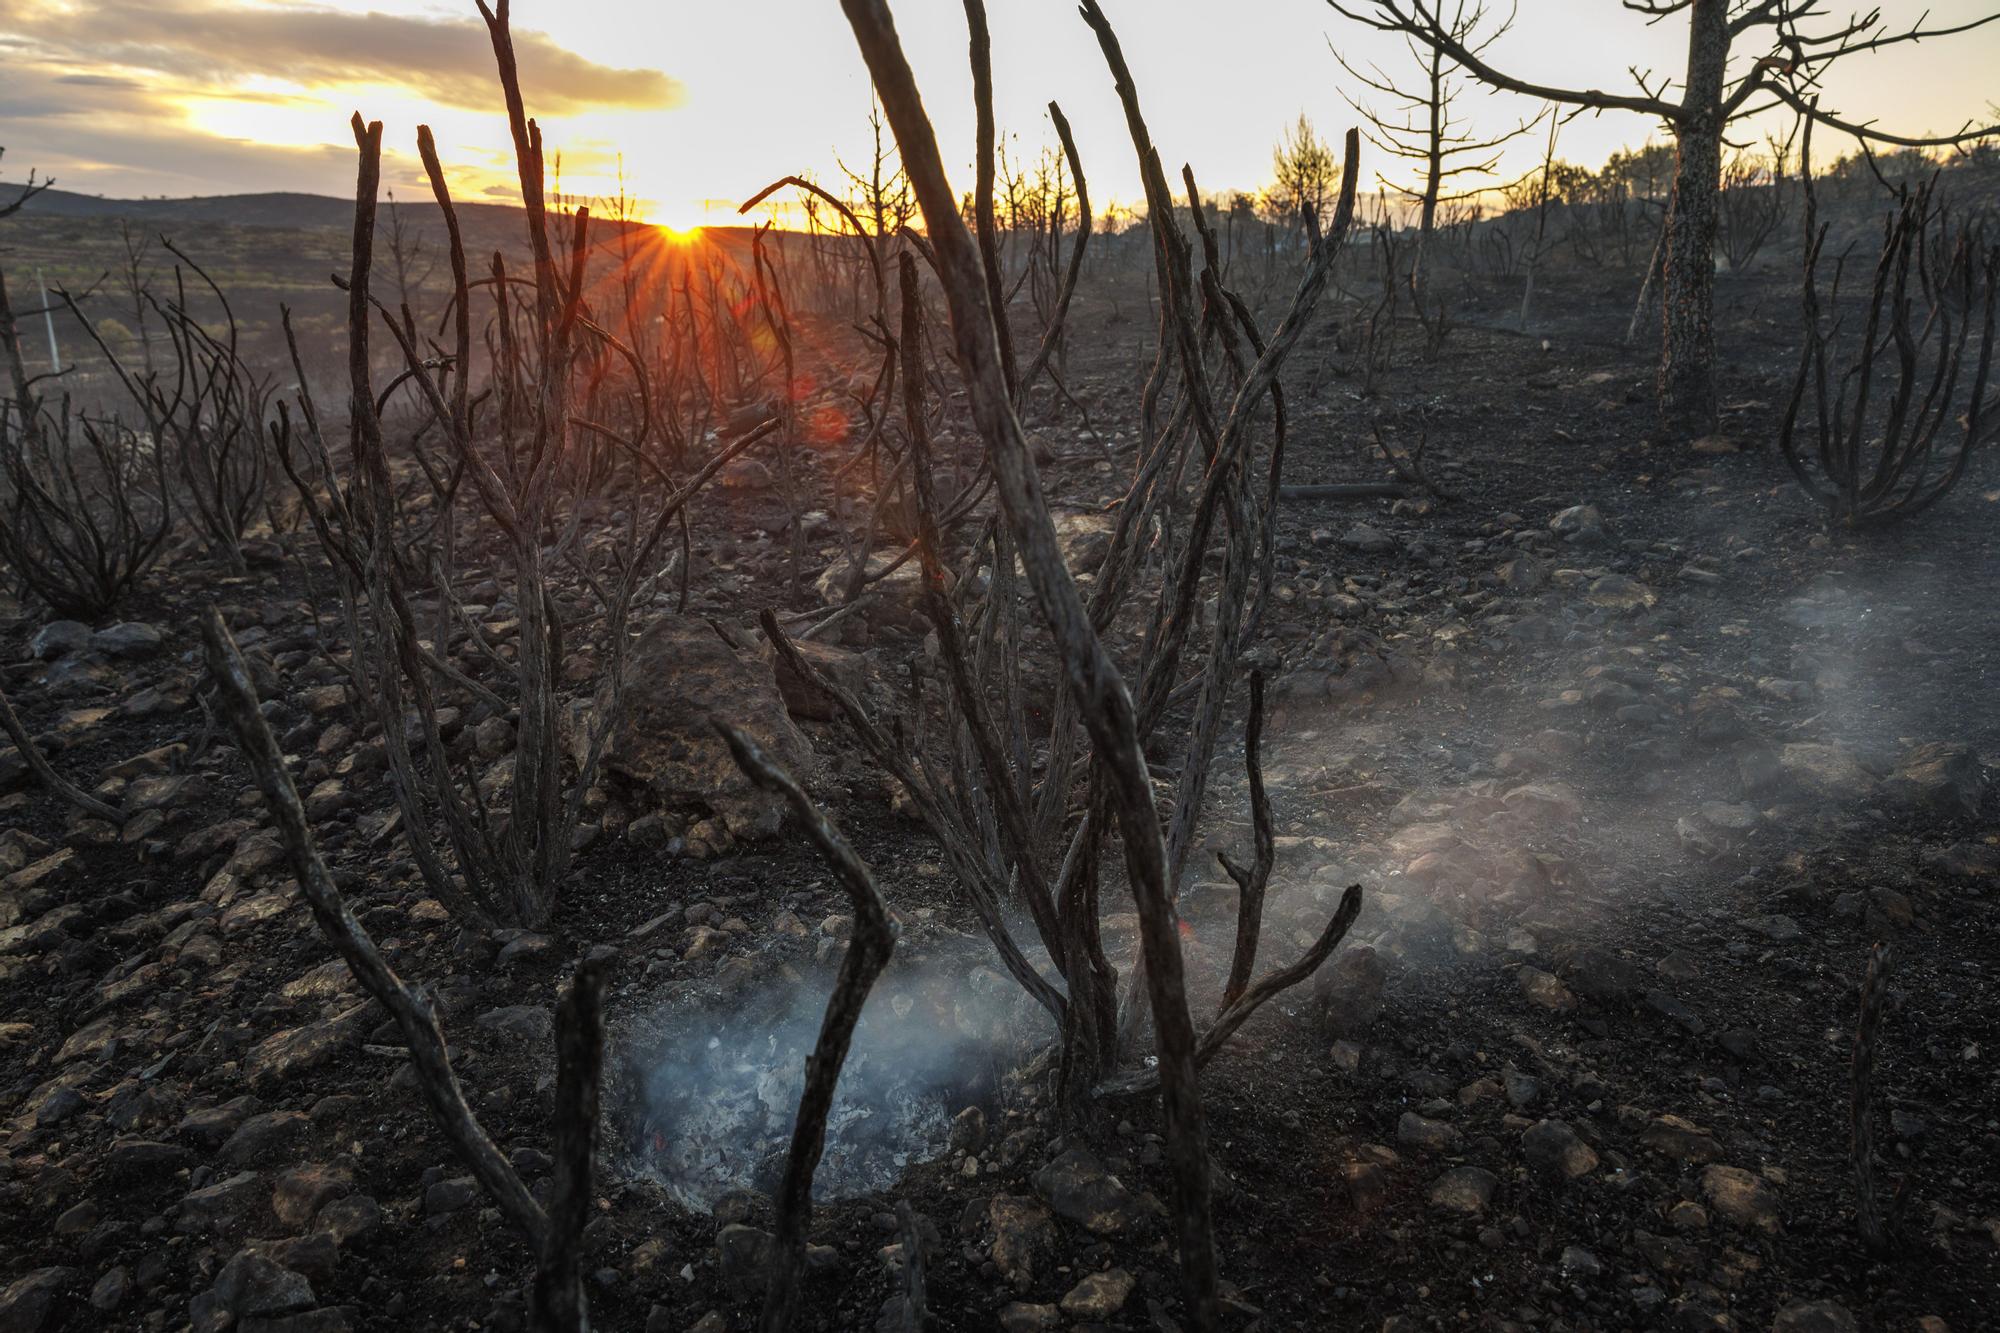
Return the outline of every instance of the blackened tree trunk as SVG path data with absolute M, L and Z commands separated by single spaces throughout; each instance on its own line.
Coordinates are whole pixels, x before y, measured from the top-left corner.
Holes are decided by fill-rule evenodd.
M 1663 268 L 1663 330 L 1658 389 L 1663 416 L 1678 430 L 1697 435 L 1711 432 L 1716 424 L 1715 350 L 1712 311 L 1715 244 L 1723 121 L 1722 91 L 1729 50 L 1727 0 L 1693 0 L 1685 95 L 1677 122 L 1677 167 L 1667 220 L 1667 251 Z

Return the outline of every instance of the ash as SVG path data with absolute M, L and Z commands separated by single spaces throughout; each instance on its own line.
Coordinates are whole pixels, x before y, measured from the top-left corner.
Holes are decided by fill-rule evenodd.
M 691 1210 L 707 1212 L 726 1194 L 743 1188 L 772 1193 L 782 1177 L 799 1099 L 832 979 L 828 976 L 730 996 L 726 1004 L 662 1012 L 632 1055 L 643 1083 L 631 1167 Z M 989 1096 L 1000 1065 L 991 1025 L 969 1010 L 963 978 L 892 970 L 867 1003 L 839 1082 L 814 1183 L 814 1198 L 825 1201 L 889 1189 L 911 1165 L 945 1155 L 955 1113 Z

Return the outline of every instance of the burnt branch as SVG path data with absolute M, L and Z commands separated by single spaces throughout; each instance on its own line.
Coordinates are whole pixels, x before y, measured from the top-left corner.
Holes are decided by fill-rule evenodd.
M 1266 890 L 1274 863 L 1275 843 L 1270 806 L 1264 780 L 1260 749 L 1264 715 L 1264 678 L 1261 670 L 1253 670 L 1250 680 L 1250 699 L 1244 746 L 1244 757 L 1253 825 L 1255 852 L 1251 866 L 1245 868 L 1220 851 L 1217 859 L 1238 886 L 1240 893 L 1235 941 L 1230 968 L 1220 1007 L 1225 1012 L 1243 996 L 1254 968 L 1259 943 Z
M 747 735 L 718 720 L 714 724 L 741 770 L 760 788 L 783 796 L 806 833 L 828 863 L 850 899 L 856 921 L 813 1051 L 807 1058 L 805 1080 L 783 1178 L 776 1196 L 775 1251 L 759 1327 L 765 1333 L 784 1333 L 795 1317 L 807 1226 L 810 1218 L 812 1180 L 824 1147 L 826 1123 L 842 1067 L 870 991 L 892 956 L 898 929 L 869 870 L 835 826 L 787 772 L 768 757 Z
M 75 786 L 54 769 L 21 722 L 4 688 L 0 688 L 0 726 L 38 781 L 54 795 L 90 816 L 116 824 L 122 823 L 123 816 L 117 809 Z
M 590 1143 L 594 1133 L 601 1037 L 601 973 L 596 964 L 585 964 L 564 1004 L 559 1050 L 557 1215 L 545 1212 L 474 1115 L 454 1072 L 435 1005 L 392 971 L 367 931 L 347 905 L 319 851 L 279 747 L 263 717 L 249 670 L 218 612 L 210 606 L 202 620 L 207 665 L 221 708 L 274 822 L 289 865 L 319 929 L 364 989 L 391 1014 L 405 1040 L 420 1091 L 442 1133 L 501 1211 L 527 1238 L 541 1260 L 567 1266 L 538 1277 L 537 1290 L 564 1294 L 545 1308 L 565 1311 L 564 1322 L 541 1322 L 540 1327 L 585 1333 L 589 1325 L 575 1271 L 580 1235 L 569 1230 L 587 1212 Z
M 1881 1019 L 1886 1002 L 1892 950 L 1881 942 L 1872 947 L 1861 987 L 1859 1013 L 1852 1055 L 1850 1122 L 1852 1164 L 1855 1176 L 1857 1228 L 1869 1252 L 1882 1256 L 1895 1247 L 1890 1220 L 1880 1201 L 1874 1153 L 1874 1078 Z

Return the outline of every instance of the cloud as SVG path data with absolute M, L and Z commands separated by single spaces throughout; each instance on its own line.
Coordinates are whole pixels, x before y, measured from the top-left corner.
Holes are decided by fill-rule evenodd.
M 41 60 L 89 69 L 108 66 L 148 71 L 205 88 L 225 89 L 248 78 L 274 79 L 314 89 L 390 84 L 446 105 L 486 111 L 499 105 L 494 59 L 483 23 L 344 11 L 314 6 L 163 0 L 95 0 L 77 7 L 58 7 L 41 0 L 0 0 L 0 48 L 14 48 L 8 59 L 29 51 Z M 606 67 L 567 50 L 543 34 L 515 29 L 514 40 L 526 103 L 534 115 L 566 115 L 594 107 L 658 108 L 676 105 L 685 93 L 679 81 L 656 69 Z M 114 77 L 81 72 L 67 77 L 70 83 L 117 82 Z

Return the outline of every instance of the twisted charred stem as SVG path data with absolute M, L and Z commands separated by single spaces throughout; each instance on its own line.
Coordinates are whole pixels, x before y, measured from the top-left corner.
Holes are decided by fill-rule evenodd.
M 1264 678 L 1261 670 L 1254 670 L 1250 679 L 1250 699 L 1244 746 L 1244 755 L 1252 817 L 1255 849 L 1252 864 L 1246 869 L 1219 851 L 1218 860 L 1238 886 L 1240 893 L 1235 940 L 1230 969 L 1221 1002 L 1221 1010 L 1226 1011 L 1241 998 L 1254 970 L 1262 922 L 1265 896 L 1274 861 L 1275 844 L 1271 812 L 1261 764 L 1261 740 L 1264 711 Z
M 260 706 L 248 668 L 217 611 L 210 606 L 202 621 L 207 666 L 225 720 L 230 725 L 276 827 L 288 864 L 310 907 L 315 923 L 364 989 L 390 1012 L 405 1040 L 420 1090 L 441 1131 L 503 1213 L 540 1252 L 550 1230 L 550 1219 L 476 1119 L 455 1076 L 434 1005 L 396 975 L 344 900 L 316 846 L 303 807 Z
M 775 1201 L 775 1252 L 760 1322 L 762 1333 L 781 1333 L 790 1326 L 796 1311 L 806 1232 L 810 1217 L 812 1180 L 824 1147 L 826 1121 L 840 1074 L 868 995 L 892 956 L 898 930 L 872 874 L 831 821 L 785 770 L 770 759 L 746 734 L 718 720 L 714 724 L 744 774 L 761 789 L 782 796 L 847 893 L 856 919 L 806 1072 L 784 1174 Z
M 1214 1329 L 1219 1319 L 1208 1166 L 1182 966 L 1164 875 L 1164 850 L 1130 693 L 1089 621 L 1088 611 L 1064 562 L 1025 438 L 1012 408 L 978 249 L 960 217 L 927 115 L 884 0 L 841 0 L 893 128 L 937 255 L 939 277 L 950 310 L 953 341 L 976 423 L 994 470 L 1001 504 L 1082 720 L 1109 780 L 1111 804 L 1123 837 L 1130 881 L 1148 951 L 1157 960 L 1149 975 L 1157 1030 L 1168 1154 L 1176 1184 L 1181 1262 L 1187 1286 L 1188 1322 L 1197 1330 Z

